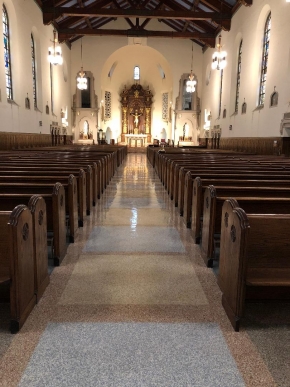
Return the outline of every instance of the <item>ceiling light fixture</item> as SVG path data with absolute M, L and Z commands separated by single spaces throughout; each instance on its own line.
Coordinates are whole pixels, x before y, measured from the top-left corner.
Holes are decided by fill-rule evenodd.
M 226 60 L 227 53 L 225 51 L 221 51 L 222 46 L 221 41 L 221 35 L 219 35 L 219 38 L 217 46 L 217 51 L 215 51 L 212 57 L 212 69 L 214 69 L 221 70 L 225 68 L 227 63 Z
M 51 64 L 56 65 L 61 65 L 63 64 L 62 51 L 60 45 L 58 44 L 58 40 L 56 36 L 56 31 L 54 28 L 53 33 L 53 44 L 48 50 L 48 59 Z
M 193 41 L 192 43 L 192 50 L 191 67 L 191 71 L 189 77 L 189 78 L 186 83 L 186 92 L 191 93 L 193 93 L 195 90 L 195 86 L 197 82 L 194 80 L 194 76 L 192 71 L 193 63 Z
M 82 53 L 82 39 L 81 42 L 81 69 L 77 78 L 77 88 L 81 90 L 86 90 L 87 88 L 87 78 L 85 77 L 86 73 L 83 70 Z

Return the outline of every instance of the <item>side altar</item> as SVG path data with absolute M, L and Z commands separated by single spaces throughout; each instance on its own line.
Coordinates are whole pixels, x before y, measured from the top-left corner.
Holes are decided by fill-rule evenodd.
M 153 96 L 148 86 L 146 90 L 139 84 L 135 83 L 130 89 L 124 88 L 121 94 L 122 126 L 121 141 L 126 143 L 130 146 L 145 146 L 146 144 L 151 142 L 151 126 L 152 104 L 152 100 Z

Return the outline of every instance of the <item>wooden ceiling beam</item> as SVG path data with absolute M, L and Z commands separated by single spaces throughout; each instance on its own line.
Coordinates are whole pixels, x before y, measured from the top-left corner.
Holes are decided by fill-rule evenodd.
M 68 28 L 68 27 L 77 23 L 82 20 L 84 20 L 84 18 L 80 17 L 69 17 L 59 23 L 59 27 L 64 28 Z M 111 4 L 112 4 L 113 0 L 102 0 L 98 2 L 98 7 L 105 7 Z M 95 2 L 91 5 L 86 7 L 86 9 L 90 9 L 93 6 L 95 6 Z M 51 21 L 46 24 L 50 24 L 52 21 L 51 19 Z
M 219 12 L 223 11 L 224 12 L 231 12 L 233 8 L 226 3 L 219 0 L 201 0 L 200 3 L 205 6 L 209 8 L 214 11 Z
M 128 23 L 131 28 L 134 28 L 134 24 L 132 22 L 129 18 L 125 18 L 126 22 Z M 116 0 L 114 0 L 113 3 L 117 9 L 120 9 L 121 7 Z
M 141 25 L 141 28 L 145 28 L 147 24 L 151 21 L 151 18 L 147 18 Z M 161 2 L 156 6 L 154 10 L 162 9 L 163 5 L 163 1 L 159 1 Z M 147 1 L 145 5 L 150 1 L 151 0 Z M 143 3 L 142 4 L 143 6 Z
M 242 5 L 247 6 L 251 6 L 253 4 L 253 0 L 239 0 L 233 8 L 233 9 L 232 13 L 234 14 Z
M 114 9 L 94 8 L 60 7 L 55 9 L 53 8 L 49 8 L 43 7 L 43 20 L 44 24 L 50 24 L 55 19 L 61 16 L 86 17 L 127 17 L 159 19 L 203 20 L 221 21 L 222 20 L 230 20 L 232 16 L 231 13 L 208 12 L 202 11 L 167 11 L 159 10 L 137 9 Z
M 251 6 L 253 4 L 253 0 L 238 0 L 239 2 L 240 3 L 245 6 Z
M 206 21 L 191 21 L 193 25 L 194 25 L 198 28 L 204 29 L 204 30 L 208 32 L 212 32 L 214 30 L 216 34 L 216 28 L 213 27 L 211 23 L 209 23 Z M 178 5 L 177 4 L 177 3 L 171 0 L 164 0 L 164 5 L 173 10 L 176 11 L 184 10 L 184 11 L 188 12 L 188 11 L 184 6 Z M 165 24 L 169 25 L 167 19 L 166 21 L 165 19 L 161 21 L 165 23 Z M 215 23 L 218 25 L 222 22 L 219 19 L 219 23 Z M 199 0 L 198 3 L 199 4 L 202 0 Z M 170 25 L 171 28 L 174 28 L 172 27 L 174 26 Z
M 160 31 L 154 31 L 138 29 L 121 30 L 109 29 L 93 29 L 83 28 L 81 29 L 59 29 L 58 34 L 58 40 L 61 42 L 67 41 L 70 37 L 78 35 L 85 36 L 116 36 L 139 37 L 157 37 L 162 38 L 197 39 L 205 41 L 215 41 L 215 34 L 200 33 L 196 32 L 192 33 L 182 32 Z

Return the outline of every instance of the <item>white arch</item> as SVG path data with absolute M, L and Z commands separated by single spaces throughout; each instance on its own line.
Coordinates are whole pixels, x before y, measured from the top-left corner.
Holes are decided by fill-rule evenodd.
M 162 93 L 166 92 L 171 93 L 173 86 L 173 80 L 172 71 L 168 61 L 161 53 L 151 47 L 142 45 L 127 45 L 118 49 L 108 57 L 103 66 L 100 79 L 101 89 L 101 93 L 100 100 L 104 100 L 105 91 L 110 91 L 112 94 L 112 118 L 107 123 L 111 128 L 113 138 L 117 138 L 120 134 L 121 129 L 121 115 L 119 99 L 120 94 L 125 85 L 130 87 L 134 82 L 133 75 L 133 71 L 137 61 L 140 69 L 140 84 L 144 87 L 149 87 L 154 96 L 153 100 L 152 119 L 152 138 L 157 133 L 159 138 L 160 131 L 164 125 L 162 118 Z M 163 78 L 160 75 L 160 65 L 167 77 Z M 170 122 L 167 132 L 172 131 Z M 111 72 L 112 67 L 115 69 Z M 108 77 L 109 72 L 111 76 Z

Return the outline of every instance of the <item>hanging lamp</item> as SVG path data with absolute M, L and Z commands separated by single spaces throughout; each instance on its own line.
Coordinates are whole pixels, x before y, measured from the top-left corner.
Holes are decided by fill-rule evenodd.
M 226 66 L 227 63 L 226 60 L 227 53 L 225 51 L 221 51 L 222 46 L 221 41 L 221 35 L 219 35 L 219 37 L 217 47 L 217 51 L 215 51 L 212 57 L 212 69 L 223 70 Z
M 86 73 L 83 70 L 82 53 L 82 39 L 81 42 L 81 69 L 77 78 L 77 88 L 81 90 L 86 90 L 87 88 L 87 78 L 85 77 Z
M 60 46 L 58 42 L 57 36 L 57 32 L 54 27 L 53 34 L 53 44 L 48 50 L 48 59 L 51 64 L 56 65 L 61 65 L 63 64 L 62 51 Z
M 197 82 L 194 80 L 194 76 L 192 71 L 193 63 L 193 41 L 192 43 L 192 50 L 191 67 L 191 71 L 189 77 L 189 78 L 186 83 L 186 92 L 191 93 L 193 93 L 195 90 L 195 86 Z

